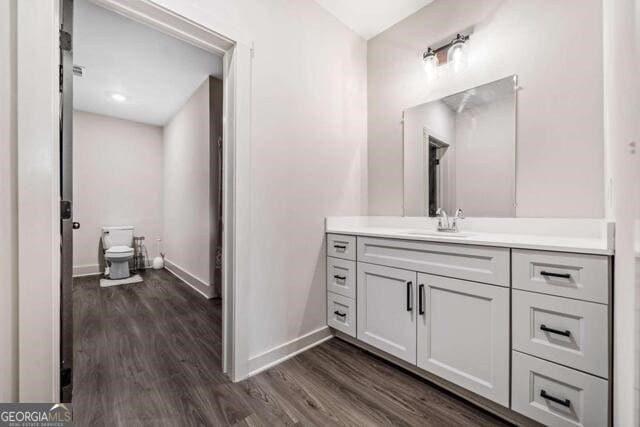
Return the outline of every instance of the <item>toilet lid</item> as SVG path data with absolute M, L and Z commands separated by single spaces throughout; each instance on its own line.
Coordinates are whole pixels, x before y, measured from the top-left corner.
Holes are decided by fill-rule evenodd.
M 105 251 L 108 253 L 114 253 L 112 254 L 119 253 L 126 253 L 132 251 L 132 248 L 125 246 L 114 246 Z

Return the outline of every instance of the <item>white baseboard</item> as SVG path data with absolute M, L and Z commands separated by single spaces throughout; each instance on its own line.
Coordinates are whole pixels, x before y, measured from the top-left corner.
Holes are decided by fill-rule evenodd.
M 259 373 L 283 362 L 297 355 L 332 338 L 333 334 L 327 326 L 323 326 L 302 336 L 273 348 L 250 358 L 248 362 L 249 377 Z
M 165 258 L 164 263 L 165 269 L 187 284 L 202 295 L 209 299 L 218 297 L 220 295 L 216 295 L 214 287 L 209 285 L 207 282 L 190 273 L 181 267 L 170 261 Z
M 96 275 L 103 273 L 100 269 L 98 264 L 94 264 L 92 265 L 83 265 L 73 266 L 73 277 L 78 277 Z

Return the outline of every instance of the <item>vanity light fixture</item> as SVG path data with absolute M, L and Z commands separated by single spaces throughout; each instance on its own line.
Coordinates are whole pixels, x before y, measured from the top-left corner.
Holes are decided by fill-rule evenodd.
M 423 53 L 423 61 L 426 71 L 430 77 L 434 76 L 438 66 L 448 63 L 451 63 L 454 71 L 457 72 L 463 69 L 466 61 L 466 54 L 467 42 L 470 37 L 469 33 L 458 33 L 454 38 L 430 47 Z

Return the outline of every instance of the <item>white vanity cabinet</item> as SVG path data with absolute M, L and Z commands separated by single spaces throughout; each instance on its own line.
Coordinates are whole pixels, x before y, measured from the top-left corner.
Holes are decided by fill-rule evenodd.
M 327 240 L 327 254 L 328 325 L 353 337 L 353 312 L 356 318 L 355 327 L 357 340 L 504 406 L 509 406 L 509 299 L 510 253 L 508 248 L 503 248 L 355 236 L 351 239 L 347 236 L 329 234 Z M 356 286 L 355 304 L 348 307 L 350 291 L 354 268 L 356 272 Z
M 425 274 L 418 274 L 418 285 L 417 366 L 487 398 L 505 406 L 509 406 L 509 288 Z
M 374 352 L 520 424 L 535 421 L 552 426 L 603 426 L 610 423 L 611 321 L 611 257 L 607 255 L 550 251 L 496 246 L 387 237 L 340 234 L 327 234 L 327 322 L 340 337 Z

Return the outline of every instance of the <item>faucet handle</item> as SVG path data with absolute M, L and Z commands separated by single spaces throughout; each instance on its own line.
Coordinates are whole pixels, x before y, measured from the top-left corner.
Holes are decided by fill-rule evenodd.
M 462 209 L 458 208 L 455 213 L 455 217 L 459 219 L 465 219 L 465 217 Z

